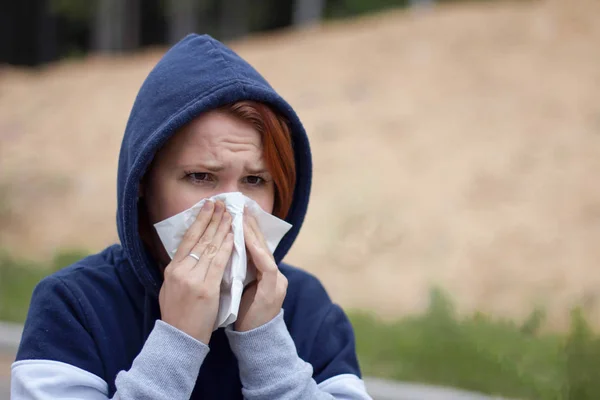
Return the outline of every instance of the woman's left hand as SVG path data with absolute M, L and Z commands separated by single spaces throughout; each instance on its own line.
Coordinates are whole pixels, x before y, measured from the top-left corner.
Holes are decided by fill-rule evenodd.
M 249 331 L 265 324 L 275 318 L 279 313 L 286 295 L 288 282 L 286 277 L 279 270 L 254 217 L 248 214 L 244 214 L 244 236 L 248 254 L 257 270 L 257 280 L 247 287 L 242 296 L 238 317 L 234 325 L 235 331 Z

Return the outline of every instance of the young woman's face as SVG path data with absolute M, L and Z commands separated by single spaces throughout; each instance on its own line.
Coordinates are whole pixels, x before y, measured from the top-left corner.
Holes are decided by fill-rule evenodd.
M 240 192 L 256 201 L 266 211 L 272 214 L 274 199 L 274 182 L 264 163 L 261 136 L 250 124 L 225 113 L 217 111 L 210 111 L 197 118 L 170 139 L 167 143 L 157 154 L 144 182 L 143 191 L 149 219 L 151 224 L 161 221 L 189 208 L 200 200 L 217 194 L 229 192 Z

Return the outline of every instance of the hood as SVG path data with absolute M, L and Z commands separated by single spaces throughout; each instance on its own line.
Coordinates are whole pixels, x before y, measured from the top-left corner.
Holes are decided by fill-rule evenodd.
M 312 165 L 309 144 L 305 130 L 293 109 L 269 84 L 255 69 L 230 49 L 210 36 L 191 34 L 167 51 L 145 80 L 135 100 L 126 128 L 119 156 L 117 191 L 118 201 L 117 218 L 118 233 L 124 251 L 141 283 L 153 294 L 158 294 L 162 281 L 158 268 L 143 246 L 138 230 L 138 191 L 139 185 L 156 152 L 178 130 L 203 112 L 231 103 L 243 100 L 251 100 L 265 103 L 287 118 L 291 128 L 297 175 L 293 201 L 286 220 L 294 226 L 280 242 L 274 254 L 277 264 L 281 261 L 290 248 L 298 234 L 304 219 L 308 204 L 311 183 Z

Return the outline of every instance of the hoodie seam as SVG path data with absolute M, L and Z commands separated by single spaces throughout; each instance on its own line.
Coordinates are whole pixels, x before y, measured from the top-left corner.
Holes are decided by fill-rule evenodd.
M 87 313 L 80 300 L 74 293 L 67 283 L 60 277 L 56 277 L 58 281 L 62 284 L 69 293 L 75 300 L 80 310 L 83 317 L 84 326 L 83 327 L 90 337 L 90 338 L 94 344 L 95 351 L 99 356 L 100 352 L 93 334 L 90 328 L 89 318 Z M 102 361 L 102 371 L 106 374 L 105 366 Z
M 84 327 L 88 333 L 90 333 L 89 328 L 88 330 L 89 322 L 88 317 L 86 312 L 78 297 L 74 294 L 72 290 L 68 285 L 62 278 L 57 276 L 57 279 L 75 301 L 80 310 L 83 317 L 83 321 L 85 325 Z
M 325 312 L 318 325 L 317 329 L 315 330 L 315 334 L 312 342 L 317 343 L 318 338 L 322 328 L 325 322 L 329 316 L 333 311 L 335 307 L 333 307 L 334 303 L 330 303 L 327 305 L 328 309 L 327 312 Z M 309 354 L 310 359 L 312 360 L 315 349 L 311 347 L 311 350 Z
M 223 50 L 218 48 L 212 40 L 208 40 L 213 49 L 218 55 L 221 60 L 228 70 L 230 70 L 235 79 L 230 80 L 229 82 L 236 81 L 240 83 L 242 91 L 245 95 L 247 94 L 246 85 L 258 88 L 261 88 L 261 86 L 257 85 L 250 81 L 246 79 L 240 74 L 233 69 L 230 62 L 226 60 L 223 54 Z
M 217 54 L 228 70 L 230 70 L 234 76 L 238 79 L 239 79 L 239 75 L 231 66 L 229 62 L 225 59 L 223 55 L 222 50 L 219 49 L 212 40 L 209 40 L 210 45 Z

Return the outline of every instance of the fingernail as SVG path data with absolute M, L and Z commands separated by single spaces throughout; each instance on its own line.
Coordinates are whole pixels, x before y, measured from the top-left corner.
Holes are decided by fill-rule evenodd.
M 214 204 L 212 201 L 206 201 L 203 206 L 202 209 L 204 211 L 209 211 L 213 208 Z
M 215 210 L 217 211 L 221 211 L 223 207 L 223 203 L 221 201 L 217 201 L 215 205 Z

